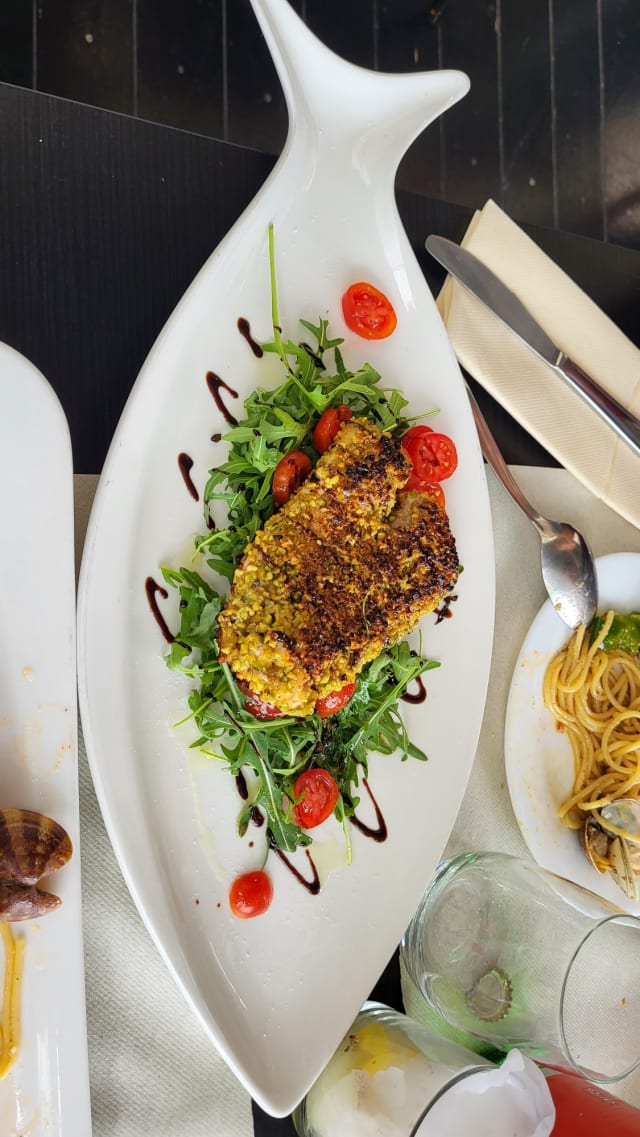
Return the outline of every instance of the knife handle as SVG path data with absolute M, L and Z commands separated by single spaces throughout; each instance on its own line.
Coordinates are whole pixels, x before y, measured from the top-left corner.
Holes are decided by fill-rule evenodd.
M 618 435 L 636 454 L 640 455 L 640 421 L 602 388 L 569 357 L 561 351 L 553 367 L 557 372 L 612 428 Z

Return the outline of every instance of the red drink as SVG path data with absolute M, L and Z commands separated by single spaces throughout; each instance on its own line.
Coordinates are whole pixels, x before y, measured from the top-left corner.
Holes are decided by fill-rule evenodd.
M 640 1137 L 640 1110 L 619 1099 L 600 1087 L 593 1084 L 577 1074 L 543 1067 L 547 1082 L 556 1110 L 556 1121 L 551 1137 L 610 1137 Z

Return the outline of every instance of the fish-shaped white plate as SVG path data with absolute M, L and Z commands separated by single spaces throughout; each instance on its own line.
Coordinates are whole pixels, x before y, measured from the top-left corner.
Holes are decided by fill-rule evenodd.
M 35 810 L 56 819 L 70 834 L 75 851 L 69 863 L 42 884 L 62 899 L 62 905 L 44 917 L 12 925 L 15 936 L 25 939 L 24 972 L 21 988 L 20 1040 L 15 1064 L 0 1082 L 0 1132 L 7 1137 L 90 1137 L 91 1125 L 84 988 L 80 866 L 75 661 L 75 600 L 72 454 L 67 421 L 54 393 L 37 369 L 18 353 L 2 343 L 0 353 L 0 807 Z
M 394 174 L 403 151 L 424 126 L 465 93 L 469 81 L 458 72 L 387 76 L 364 71 L 337 58 L 309 33 L 285 0 L 252 0 L 285 89 L 291 126 L 284 153 L 262 190 L 202 269 L 161 333 L 133 388 L 102 474 L 86 541 L 79 600 L 79 684 L 82 720 L 94 780 L 107 827 L 132 895 L 170 969 L 221 1052 L 255 1099 L 273 1116 L 289 1113 L 322 1069 L 394 951 L 446 843 L 467 783 L 481 724 L 492 648 L 494 571 L 491 519 L 482 461 L 463 383 L 439 315 L 398 217 L 394 196 Z M 282 380 L 275 357 L 255 358 L 236 325 L 246 318 L 256 341 L 272 338 L 267 243 L 269 222 L 275 229 L 281 323 L 288 337 L 306 338 L 297 321 L 328 317 L 333 335 L 344 335 L 345 364 L 353 370 L 366 360 L 382 372 L 385 385 L 404 389 L 413 415 L 439 408 L 438 427 L 455 438 L 461 462 L 445 493 L 463 570 L 452 620 L 425 620 L 424 650 L 443 664 L 428 676 L 428 701 L 406 709 L 410 735 L 429 752 L 429 763 L 373 758 L 369 778 L 388 825 L 387 841 L 379 844 L 353 832 L 353 865 L 330 874 L 318 896 L 311 896 L 274 857 L 270 863 L 276 897 L 266 916 L 248 921 L 235 921 L 227 905 L 228 882 L 257 856 L 235 833 L 239 798 L 224 768 L 193 759 L 188 728 L 173 730 L 185 707 L 186 682 L 165 669 L 163 637 L 146 601 L 145 580 L 188 556 L 188 538 L 203 529 L 202 506 L 191 497 L 177 462 L 181 453 L 193 460 L 190 476 L 201 497 L 208 470 L 224 457 L 224 445 L 210 441 L 226 425 L 205 378 L 212 371 L 239 395 L 218 391 L 236 418 L 249 391 Z M 397 331 L 387 340 L 367 343 L 344 328 L 340 299 L 348 284 L 367 279 L 388 295 L 398 315 Z M 175 627 L 177 601 L 156 596 L 165 620 Z

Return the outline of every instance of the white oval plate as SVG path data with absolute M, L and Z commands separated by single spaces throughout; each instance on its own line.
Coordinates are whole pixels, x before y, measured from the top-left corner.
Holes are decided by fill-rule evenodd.
M 640 904 L 629 901 L 608 875 L 601 875 L 589 864 L 582 850 L 578 835 L 564 827 L 557 815 L 557 809 L 570 792 L 573 784 L 573 760 L 570 744 L 565 734 L 557 729 L 553 717 L 543 704 L 542 687 L 544 673 L 551 658 L 568 640 L 570 633 L 547 600 L 538 612 L 523 643 L 514 671 L 508 699 L 505 723 L 505 763 L 510 795 L 516 819 L 533 858 L 543 867 L 595 893 L 616 906 L 634 914 L 640 914 Z M 623 612 L 640 609 L 640 553 L 615 553 L 596 560 L 600 612 L 613 609 Z
M 0 1133 L 48 1137 L 90 1137 L 91 1126 L 84 990 L 79 832 L 75 658 L 75 601 L 72 452 L 66 418 L 50 386 L 30 362 L 3 343 L 0 347 L 0 637 L 0 806 L 33 809 L 53 817 L 69 831 L 75 851 L 70 863 L 43 884 L 63 899 L 62 906 L 42 919 L 13 925 L 15 934 L 26 938 L 22 993 L 21 1038 L 17 1061 L 0 1084 Z M 0 950 L 0 977 L 5 970 Z
M 458 811 L 475 753 L 486 695 L 493 632 L 494 572 L 491 518 L 483 465 L 463 383 L 437 310 L 397 215 L 393 191 L 395 156 L 423 124 L 465 92 L 467 80 L 456 73 L 393 77 L 370 74 L 340 61 L 313 38 L 285 2 L 254 2 L 265 24 L 274 18 L 269 41 L 285 85 L 292 124 L 285 154 L 259 195 L 203 268 L 162 332 L 133 389 L 103 471 L 85 545 L 79 600 L 79 689 L 85 740 L 101 809 L 127 883 L 159 950 L 220 1051 L 256 1100 L 274 1116 L 289 1113 L 325 1065 L 392 955 L 440 856 Z M 288 337 L 309 339 L 297 321 L 327 316 L 334 335 L 345 335 L 344 354 L 348 368 L 370 359 L 389 386 L 405 388 L 413 414 L 440 407 L 439 424 L 456 438 L 460 467 L 447 486 L 447 503 L 464 570 L 453 620 L 425 622 L 424 649 L 444 665 L 428 677 L 429 703 L 406 709 L 409 732 L 430 755 L 429 763 L 372 760 L 370 782 L 388 823 L 390 838 L 380 846 L 354 833 L 352 867 L 331 874 L 318 896 L 309 896 L 274 857 L 269 862 L 276 898 L 263 918 L 239 922 L 230 915 L 226 894 L 233 875 L 259 860 L 259 850 L 236 837 L 237 794 L 229 775 L 188 755 L 189 732 L 170 728 L 184 714 L 185 682 L 165 669 L 163 641 L 145 600 L 144 578 L 188 556 L 189 537 L 202 529 L 202 508 L 188 494 L 176 463 L 181 451 L 193 457 L 193 479 L 201 494 L 209 470 L 225 452 L 209 438 L 226 427 L 204 380 L 213 370 L 241 395 L 232 411 L 256 385 L 274 385 L 283 375 L 273 355 L 257 361 L 236 328 L 239 316 L 247 319 L 257 340 L 271 339 L 267 227 L 275 224 L 281 322 Z M 398 313 L 398 329 L 390 339 L 372 344 L 346 333 L 339 300 L 348 283 L 367 278 L 387 292 Z M 170 625 L 176 622 L 175 596 L 162 608 Z

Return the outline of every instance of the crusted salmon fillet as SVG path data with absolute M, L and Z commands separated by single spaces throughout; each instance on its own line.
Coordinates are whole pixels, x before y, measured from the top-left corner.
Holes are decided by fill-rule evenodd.
M 412 467 L 393 438 L 365 420 L 352 419 L 343 425 L 329 450 L 320 457 L 311 475 L 282 508 L 270 518 L 245 551 L 219 619 L 219 656 L 255 694 L 290 715 L 303 716 L 313 712 L 316 701 L 354 681 L 362 666 L 415 627 L 421 617 L 438 606 L 454 586 L 460 567 L 446 512 L 426 495 L 413 491 L 400 493 Z

